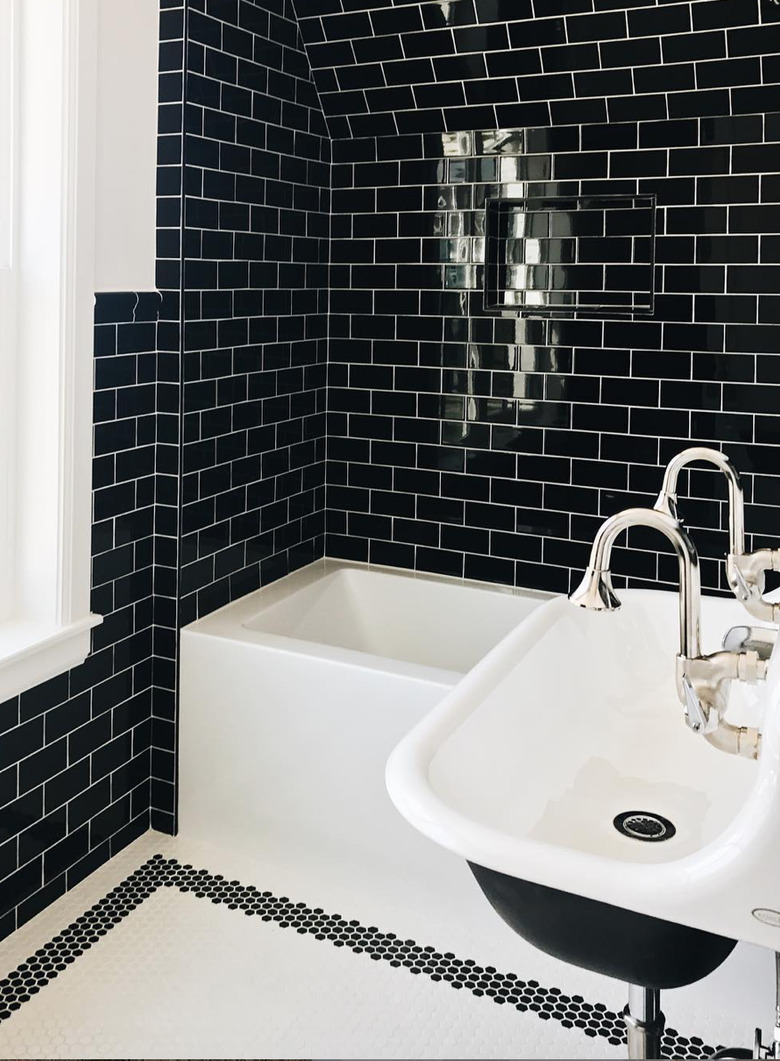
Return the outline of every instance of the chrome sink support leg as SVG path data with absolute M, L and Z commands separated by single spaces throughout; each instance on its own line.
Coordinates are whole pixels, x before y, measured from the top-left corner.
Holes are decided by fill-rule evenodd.
M 775 1023 L 772 1042 L 764 1045 L 761 1028 L 756 1028 L 755 1034 L 753 1058 L 764 1059 L 780 1059 L 780 952 L 775 952 L 776 989 L 775 1002 Z
M 631 984 L 629 984 L 629 1001 L 623 1012 L 623 1017 L 627 1027 L 628 1045 L 628 1056 L 630 1060 L 660 1059 L 661 1055 L 661 1042 L 665 1026 L 665 1019 L 660 1007 L 660 991 Z

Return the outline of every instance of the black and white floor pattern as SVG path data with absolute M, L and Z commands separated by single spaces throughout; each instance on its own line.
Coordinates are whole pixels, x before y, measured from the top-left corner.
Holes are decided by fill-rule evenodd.
M 444 952 L 332 911 L 316 908 L 156 852 L 0 978 L 0 1058 L 125 1058 L 248 1057 L 476 1058 L 625 1057 L 623 1019 L 605 1005 L 508 971 L 475 963 L 468 955 Z M 670 1027 L 664 1041 L 665 1057 L 706 1058 L 716 1050 L 686 1028 L 683 1035 Z M 41 915 L 51 921 L 53 909 Z

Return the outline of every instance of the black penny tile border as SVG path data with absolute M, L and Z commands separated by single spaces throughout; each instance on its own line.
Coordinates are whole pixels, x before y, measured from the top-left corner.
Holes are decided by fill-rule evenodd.
M 408 970 L 411 974 L 449 983 L 453 989 L 492 999 L 495 1004 L 513 1006 L 520 1012 L 535 1012 L 541 1020 L 553 1020 L 568 1028 L 577 1028 L 590 1038 L 600 1037 L 617 1047 L 625 1042 L 625 1029 L 622 1017 L 601 1003 L 590 1003 L 579 995 L 568 996 L 556 987 L 547 987 L 528 979 L 446 953 L 353 920 L 243 884 L 158 854 L 150 859 L 0 981 L 0 1021 L 6 1020 L 161 887 L 171 887 L 277 925 L 368 956 L 372 960 Z M 663 1038 L 663 1057 L 707 1058 L 720 1048 L 706 1045 L 700 1037 L 684 1037 L 669 1027 Z

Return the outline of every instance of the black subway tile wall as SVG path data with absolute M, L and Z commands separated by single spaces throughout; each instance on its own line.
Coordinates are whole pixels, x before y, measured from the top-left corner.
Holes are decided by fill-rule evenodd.
M 330 141 L 290 0 L 191 0 L 188 6 L 184 165 L 183 442 L 181 491 L 180 622 L 188 622 L 322 555 L 324 538 L 325 400 L 327 341 Z
M 327 343 L 330 140 L 289 0 L 164 0 L 162 20 L 158 280 L 169 316 L 160 348 L 155 657 L 152 768 L 152 825 L 171 832 L 176 826 L 177 633 L 180 627 L 324 554 L 325 459 L 325 396 Z
M 95 363 L 92 560 L 92 608 L 104 621 L 92 633 L 92 652 L 84 664 L 0 705 L 0 938 L 13 931 L 149 827 L 150 796 L 155 481 L 156 467 L 156 340 L 162 297 L 156 293 L 97 295 L 95 315 Z
M 772 0 L 695 0 L 691 3 L 609 0 L 453 0 L 448 4 L 368 0 L 297 0 L 298 17 L 334 143 L 328 415 L 327 554 L 565 592 L 579 576 L 599 521 L 622 507 L 652 503 L 667 459 L 690 443 L 723 446 L 745 474 L 748 530 L 757 546 L 780 534 L 775 505 L 780 494 L 778 234 L 780 230 L 780 9 Z M 486 311 L 483 292 L 485 202 L 492 197 L 654 196 L 657 228 L 653 315 L 565 314 L 536 317 Z M 726 487 L 717 473 L 697 470 L 685 477 L 683 511 L 701 547 L 705 587 L 722 592 Z M 675 562 L 651 534 L 633 534 L 615 561 L 619 574 L 643 584 L 676 582 Z
M 178 615 L 182 381 L 181 364 L 182 321 L 183 173 L 183 134 L 186 6 L 184 0 L 161 0 L 160 25 L 157 194 L 157 285 L 162 294 L 161 318 L 158 325 L 157 440 L 154 582 L 154 613 L 151 778 L 151 826 L 162 831 L 176 832 L 176 732 L 178 671 Z

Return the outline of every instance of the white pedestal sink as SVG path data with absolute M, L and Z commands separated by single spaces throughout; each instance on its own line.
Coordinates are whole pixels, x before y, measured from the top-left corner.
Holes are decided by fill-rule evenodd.
M 686 727 L 675 687 L 678 599 L 675 593 L 627 589 L 619 594 L 624 605 L 617 613 L 576 610 L 565 598 L 552 599 L 529 616 L 456 686 L 396 748 L 387 766 L 387 787 L 399 811 L 426 836 L 477 865 L 522 880 L 730 938 L 780 949 L 780 668 L 776 648 L 766 685 L 732 685 L 728 720 L 763 728 L 763 744 L 758 762 L 721 753 Z M 748 621 L 736 600 L 702 599 L 702 650 L 716 651 L 727 628 Z M 618 814 L 636 811 L 659 815 L 674 824 L 675 834 L 661 842 L 644 842 L 619 832 L 613 823 Z

